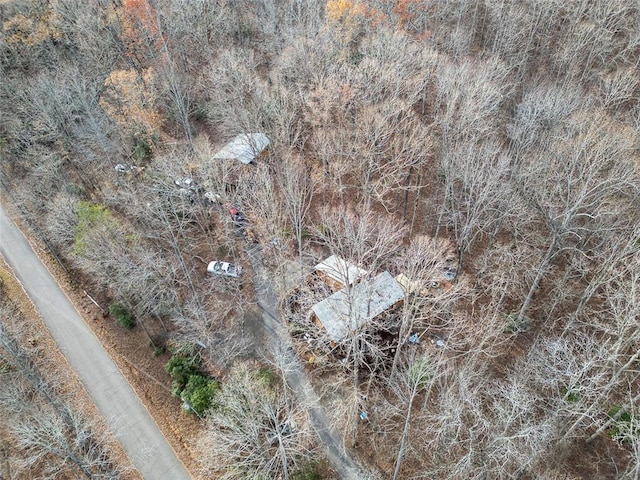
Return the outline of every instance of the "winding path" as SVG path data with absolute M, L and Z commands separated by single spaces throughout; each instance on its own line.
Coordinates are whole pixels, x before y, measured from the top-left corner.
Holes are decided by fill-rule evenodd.
M 190 476 L 127 381 L 44 265 L 35 253 L 26 239 L 0 205 L 0 253 L 11 267 L 39 312 L 57 344 L 71 366 L 75 370 L 115 436 L 120 442 L 133 464 L 146 480 L 189 480 Z
M 291 387 L 300 403 L 308 406 L 312 425 L 320 440 L 329 461 L 338 474 L 341 480 L 361 480 L 369 478 L 364 472 L 361 466 L 356 463 L 346 451 L 342 439 L 335 429 L 331 426 L 318 396 L 314 390 L 304 369 L 295 353 L 288 334 L 283 327 L 277 312 L 277 297 L 274 290 L 271 275 L 262 264 L 262 254 L 257 246 L 245 247 L 245 251 L 250 261 L 254 274 L 254 285 L 266 335 L 269 341 L 275 345 L 279 344 L 284 347 L 281 351 L 285 357 L 283 362 L 287 367 L 283 373 L 287 384 Z

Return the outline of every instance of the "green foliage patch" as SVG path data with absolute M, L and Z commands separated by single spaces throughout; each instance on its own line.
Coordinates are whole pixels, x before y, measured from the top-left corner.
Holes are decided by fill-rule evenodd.
M 274 386 L 277 380 L 277 376 L 273 370 L 267 367 L 262 367 L 256 372 L 256 376 L 258 380 L 262 381 L 266 385 L 270 387 Z
M 560 390 L 560 392 L 562 396 L 566 401 L 574 403 L 579 401 L 581 397 L 581 396 L 578 392 L 571 388 L 566 386 L 563 386 Z
M 132 313 L 128 311 L 125 307 L 120 304 L 116 303 L 109 304 L 109 314 L 115 318 L 121 326 L 127 329 L 132 329 L 135 325 L 135 318 Z
M 219 392 L 220 388 L 219 384 L 214 380 L 199 374 L 191 374 L 184 388 L 180 394 L 180 398 L 188 408 L 196 413 L 200 416 L 204 415 L 208 409 L 212 406 L 215 395 Z
M 195 356 L 176 353 L 170 359 L 164 367 L 173 380 L 172 387 L 172 394 L 183 401 L 187 409 L 194 412 L 199 416 L 203 416 L 209 408 L 213 407 L 213 401 L 220 388 L 218 382 L 204 375 L 200 371 L 200 363 Z
M 111 213 L 108 208 L 102 205 L 86 201 L 79 201 L 77 213 L 78 220 L 74 230 L 74 249 L 76 254 L 82 255 L 86 248 L 90 232 L 100 226 L 106 225 L 112 221 Z
M 191 375 L 199 374 L 199 364 L 195 358 L 193 357 L 180 354 L 173 355 L 165 366 L 167 372 L 173 380 L 173 385 L 172 389 L 174 396 L 178 397 L 186 385 Z
M 150 158 L 151 156 L 154 142 L 156 139 L 151 136 L 145 131 L 134 136 L 134 144 L 131 156 L 135 161 L 136 163 L 140 163 Z
M 422 357 L 415 360 L 409 367 L 407 371 L 407 382 L 411 388 L 416 388 L 416 390 L 423 390 L 428 384 L 433 375 L 433 370 L 428 358 Z
M 164 346 L 160 345 L 161 346 L 156 346 L 153 351 L 153 356 L 156 357 L 157 357 L 165 353 L 166 349 Z
M 637 418 L 630 412 L 624 411 L 619 417 L 615 423 L 609 428 L 608 433 L 611 438 L 622 443 L 626 443 L 630 442 L 631 438 L 637 434 L 638 430 Z M 608 410 L 607 415 L 611 418 L 615 417 L 619 412 L 622 406 L 616 405 Z
M 317 462 L 308 462 L 301 466 L 291 474 L 292 480 L 320 480 L 321 476 L 319 472 L 319 467 Z

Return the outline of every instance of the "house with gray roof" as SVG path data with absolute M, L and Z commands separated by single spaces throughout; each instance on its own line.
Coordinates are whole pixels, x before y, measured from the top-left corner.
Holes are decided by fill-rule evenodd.
M 332 341 L 339 342 L 345 339 L 350 333 L 359 329 L 378 316 L 402 303 L 405 296 L 404 289 L 390 273 L 386 271 L 373 278 L 362 280 L 349 289 L 341 289 L 313 306 L 310 313 L 311 318 L 326 330 Z

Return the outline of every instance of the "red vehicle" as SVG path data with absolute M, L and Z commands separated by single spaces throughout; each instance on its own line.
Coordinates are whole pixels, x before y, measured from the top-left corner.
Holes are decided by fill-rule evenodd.
M 245 218 L 243 214 L 237 207 L 231 206 L 228 211 L 234 224 L 239 227 L 244 227 L 248 222 L 246 218 Z

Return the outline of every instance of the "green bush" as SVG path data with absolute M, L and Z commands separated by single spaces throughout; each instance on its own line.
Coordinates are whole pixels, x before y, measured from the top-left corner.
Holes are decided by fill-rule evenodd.
M 570 402 L 574 403 L 579 401 L 581 397 L 579 393 L 576 391 L 568 387 L 564 386 L 560 389 L 560 392 L 563 398 L 569 402 Z
M 215 396 L 220 389 L 219 384 L 214 380 L 198 374 L 190 375 L 185 386 L 180 395 L 181 400 L 187 405 L 189 409 L 195 412 L 200 416 L 204 415 L 207 410 L 211 407 Z
M 150 157 L 152 149 L 153 140 L 149 138 L 145 131 L 145 133 L 134 136 L 134 145 L 133 150 L 131 155 L 134 160 L 138 163 L 142 162 Z
M 317 462 L 308 462 L 307 464 L 303 465 L 298 469 L 293 472 L 291 476 L 292 480 L 320 480 L 321 476 L 318 470 L 318 466 Z
M 621 422 L 631 422 L 632 418 L 631 414 L 629 412 L 625 412 L 619 417 L 618 421 Z M 608 416 L 612 418 L 620 411 L 621 407 L 616 405 L 609 409 L 607 413 Z
M 119 324 L 125 328 L 132 329 L 135 325 L 135 318 L 126 308 L 121 305 L 116 303 L 109 304 L 109 314 L 114 317 L 115 317 Z
M 610 437 L 623 443 L 627 442 L 630 440 L 629 436 L 634 429 L 632 428 L 637 420 L 632 413 L 626 411 L 620 415 L 620 416 L 616 422 L 608 431 Z M 611 419 L 620 411 L 621 407 L 616 405 L 609 409 L 607 414 Z
M 201 417 L 212 405 L 213 399 L 220 388 L 218 383 L 214 380 L 201 374 L 199 370 L 200 364 L 195 357 L 188 355 L 177 353 L 172 356 L 164 367 L 173 380 L 172 385 L 172 394 L 182 400 L 189 410 L 196 412 Z
M 156 357 L 157 357 L 165 353 L 166 350 L 164 346 L 156 346 L 153 351 L 153 356 Z
M 173 355 L 164 367 L 173 380 L 173 395 L 179 397 L 184 388 L 191 376 L 199 373 L 196 360 L 192 357 L 181 355 Z

